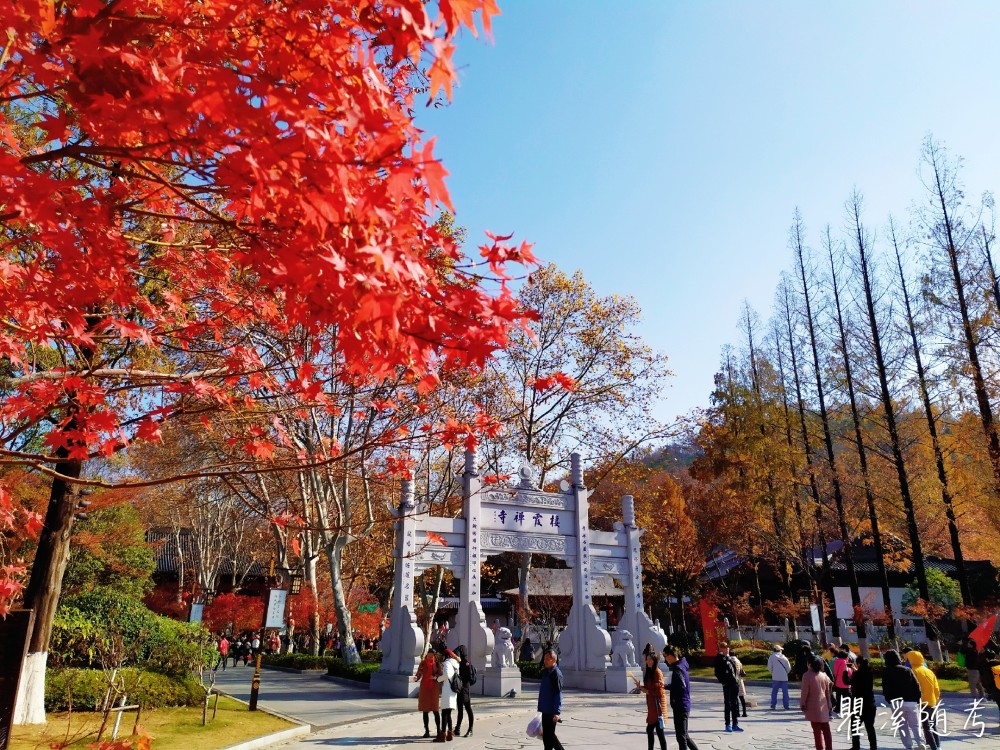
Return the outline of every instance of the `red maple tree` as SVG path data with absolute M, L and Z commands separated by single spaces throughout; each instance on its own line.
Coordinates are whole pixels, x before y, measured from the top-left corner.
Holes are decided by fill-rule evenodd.
M 47 521 L 26 595 L 38 612 L 30 652 L 44 652 L 58 593 L 77 484 L 86 459 L 116 452 L 135 439 L 157 440 L 162 422 L 174 416 L 253 406 L 252 392 L 276 385 L 251 341 L 254 329 L 333 333 L 347 376 L 380 378 L 399 372 L 424 390 L 434 387 L 442 368 L 478 367 L 526 317 L 507 287 L 506 263 L 533 261 L 530 246 L 491 236 L 474 262 L 434 224 L 437 207 L 450 207 L 444 169 L 412 120 L 418 98 L 450 92 L 456 75 L 450 58 L 459 28 L 487 32 L 498 9 L 492 0 L 277 0 L 24 0 L 7 9 L 0 61 L 0 357 L 6 368 L 0 412 L 0 464 L 24 464 L 53 478 Z M 250 456 L 266 459 L 271 435 L 251 433 L 242 444 Z M 298 353 L 298 388 L 310 393 L 309 351 Z

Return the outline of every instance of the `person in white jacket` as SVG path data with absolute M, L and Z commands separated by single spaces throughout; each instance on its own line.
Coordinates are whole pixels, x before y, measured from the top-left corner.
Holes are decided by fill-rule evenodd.
M 784 710 L 789 710 L 789 701 L 788 684 L 791 667 L 789 660 L 783 655 L 783 648 L 775 643 L 772 653 L 767 662 L 767 667 L 772 679 L 772 688 L 770 706 L 771 710 L 776 710 L 777 697 L 779 689 L 783 692 L 783 706 Z
M 441 702 L 442 720 L 441 724 L 442 732 L 433 742 L 440 742 L 453 740 L 453 712 L 457 707 L 457 691 L 455 681 L 460 680 L 458 659 L 453 651 L 449 649 L 445 649 L 446 658 L 442 664 L 441 675 L 437 678 L 441 685 Z

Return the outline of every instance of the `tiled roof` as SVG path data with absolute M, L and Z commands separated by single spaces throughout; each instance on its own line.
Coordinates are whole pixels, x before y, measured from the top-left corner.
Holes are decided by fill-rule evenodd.
M 570 569 L 558 569 L 532 568 L 529 575 L 528 590 L 529 596 L 573 596 L 573 577 L 574 571 Z M 624 596 L 624 590 L 616 586 L 611 576 L 603 576 L 596 578 L 592 578 L 591 590 L 592 596 Z M 507 595 L 515 596 L 519 594 L 519 588 L 512 588 L 502 592 Z
M 148 530 L 146 534 L 146 541 L 152 548 L 156 565 L 154 573 L 163 574 L 176 574 L 178 570 L 178 558 L 176 544 L 173 533 L 156 530 Z M 186 565 L 190 568 L 196 559 L 193 541 L 190 531 L 182 530 L 180 540 Z M 259 577 L 266 574 L 266 568 L 260 563 L 256 561 L 251 561 L 248 577 Z M 220 565 L 219 576 L 233 576 L 233 559 L 224 559 Z M 245 559 L 240 559 L 238 574 L 247 568 Z

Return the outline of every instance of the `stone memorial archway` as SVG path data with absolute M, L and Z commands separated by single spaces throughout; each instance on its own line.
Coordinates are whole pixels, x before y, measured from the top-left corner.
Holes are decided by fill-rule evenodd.
M 566 628 L 559 638 L 560 663 L 566 686 L 620 692 L 630 689 L 628 673 L 638 674 L 633 644 L 651 643 L 658 651 L 665 645 L 665 637 L 644 612 L 641 582 L 640 541 L 643 532 L 636 527 L 631 496 L 623 497 L 623 520 L 609 533 L 589 529 L 588 500 L 579 454 L 571 455 L 571 481 L 562 481 L 559 493 L 546 493 L 537 488 L 531 467 L 521 467 L 519 486 L 484 488 L 477 469 L 475 453 L 466 452 L 463 480 L 463 518 L 434 517 L 414 497 L 412 482 L 404 481 L 400 505 L 392 510 L 396 517 L 395 586 L 389 625 L 381 640 L 383 659 L 381 668 L 372 677 L 370 689 L 399 696 L 415 696 L 418 686 L 413 680 L 425 642 L 413 610 L 414 578 L 426 569 L 438 565 L 447 566 L 460 581 L 459 604 L 455 627 L 448 634 L 449 648 L 464 644 L 481 677 L 472 692 L 499 697 L 520 688 L 520 673 L 506 644 L 496 644 L 480 604 L 480 565 L 486 556 L 503 552 L 539 552 L 563 559 L 573 571 L 573 599 Z M 592 601 L 592 578 L 608 575 L 623 581 L 625 588 L 625 610 L 615 635 L 631 634 L 631 642 L 616 643 L 612 662 L 612 639 L 602 627 Z

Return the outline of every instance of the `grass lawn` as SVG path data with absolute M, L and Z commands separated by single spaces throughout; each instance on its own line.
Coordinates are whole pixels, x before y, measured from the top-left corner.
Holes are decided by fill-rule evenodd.
M 201 727 L 201 707 L 145 710 L 140 718 L 140 723 L 146 733 L 154 737 L 153 748 L 157 750 L 216 750 L 240 742 L 289 728 L 294 725 L 263 712 L 249 712 L 246 705 L 222 696 L 219 701 L 217 717 L 212 722 L 210 705 L 208 726 Z M 37 727 L 14 727 L 9 750 L 38 750 L 50 748 L 51 743 L 64 741 L 67 737 L 67 724 L 69 720 L 68 748 L 83 748 L 95 741 L 101 718 L 100 713 L 76 712 L 71 715 L 64 713 L 48 714 L 48 724 Z M 136 715 L 130 712 L 123 715 L 119 736 L 129 736 Z M 103 738 L 109 740 L 113 717 Z
M 955 692 L 960 693 L 968 690 L 968 684 L 965 680 L 940 678 L 938 677 L 939 686 L 942 692 Z M 770 675 L 765 665 L 744 665 L 747 680 L 757 680 L 770 681 Z M 714 678 L 714 671 L 712 667 L 695 666 L 690 668 L 690 676 Z M 876 689 L 880 688 L 880 680 L 876 677 Z M 790 683 L 790 687 L 799 684 L 797 683 Z

